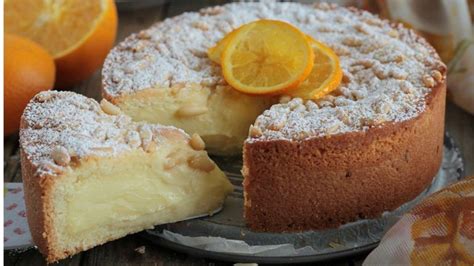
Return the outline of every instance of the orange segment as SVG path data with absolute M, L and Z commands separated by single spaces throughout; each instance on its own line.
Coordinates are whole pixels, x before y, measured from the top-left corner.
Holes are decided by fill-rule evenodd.
M 313 66 L 314 56 L 313 51 L 306 38 L 305 34 L 290 24 L 281 21 L 271 20 L 260 20 L 255 22 L 249 23 L 230 37 L 222 55 L 221 61 L 223 74 L 226 81 L 235 89 L 248 94 L 273 94 L 291 89 L 297 87 L 301 82 L 307 78 Z
M 40 44 L 54 57 L 57 67 L 57 84 L 61 87 L 72 85 L 90 76 L 102 63 L 115 40 L 117 24 L 117 15 L 114 0 L 74 0 L 62 1 L 46 0 L 42 1 L 34 0 L 4 0 L 4 14 L 5 32 L 11 33 L 26 37 Z
M 311 44 L 315 56 L 314 59 L 314 65 L 312 70 L 307 79 L 303 82 L 295 89 L 289 92 L 288 94 L 295 97 L 300 97 L 306 99 L 316 99 L 320 98 L 334 90 L 338 87 L 342 79 L 342 69 L 341 69 L 338 57 L 332 49 L 321 43 L 309 37 L 308 39 Z
M 245 25 L 235 29 L 229 33 L 215 45 L 215 46 L 208 49 L 208 56 L 211 60 L 212 61 L 218 64 L 222 63 L 221 62 L 221 57 L 225 48 L 229 42 L 236 34 L 236 33 L 246 25 Z

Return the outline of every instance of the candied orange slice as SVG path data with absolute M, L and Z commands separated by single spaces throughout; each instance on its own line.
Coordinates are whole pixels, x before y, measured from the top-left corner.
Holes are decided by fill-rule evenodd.
M 235 29 L 229 33 L 214 46 L 210 48 L 209 48 L 207 53 L 210 60 L 218 64 L 221 64 L 221 57 L 225 48 L 233 36 L 241 29 L 247 25 L 244 25 L 240 27 L 236 29 Z
M 300 97 L 304 99 L 316 99 L 320 98 L 334 90 L 338 87 L 342 79 L 343 74 L 340 65 L 338 57 L 332 49 L 308 36 L 308 40 L 312 47 L 315 56 L 314 59 L 314 65 L 312 70 L 307 79 L 302 82 L 298 87 L 287 93 L 294 97 Z
M 250 94 L 274 94 L 295 88 L 308 77 L 313 66 L 314 60 L 313 50 L 309 43 L 305 34 L 293 26 L 285 22 L 273 20 L 259 20 L 248 24 L 235 32 L 228 40 L 221 58 L 221 64 L 224 78 L 233 88 L 239 91 Z

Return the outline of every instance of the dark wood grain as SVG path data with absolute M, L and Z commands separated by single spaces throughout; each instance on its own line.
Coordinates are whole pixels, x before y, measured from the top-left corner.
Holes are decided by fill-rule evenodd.
M 18 134 L 15 134 L 4 138 L 4 158 L 7 158 L 12 155 L 12 154 L 18 147 Z
M 47 265 L 42 255 L 35 249 L 32 248 L 28 250 L 20 253 L 16 253 L 10 252 L 5 256 L 8 260 L 5 261 L 5 265 L 25 266 L 38 265 Z M 64 265 L 73 266 L 77 266 L 81 265 L 81 259 L 82 253 L 75 256 L 61 261 L 54 265 L 63 266 Z
M 4 177 L 4 181 L 7 182 L 14 182 L 14 177 L 18 174 L 20 166 L 18 150 L 14 154 L 10 154 L 8 157 L 4 157 L 5 159 Z
M 62 261 L 58 265 L 68 265 L 72 266 L 85 265 L 197 265 L 226 265 L 226 263 L 196 258 L 154 245 L 137 235 L 131 235 L 115 241 L 110 242 Z M 177 15 L 183 12 L 198 10 L 204 6 L 219 5 L 229 1 L 221 0 L 199 1 L 177 0 L 151 8 L 129 11 L 120 11 L 119 16 L 119 24 L 117 42 L 121 41 L 132 33 L 145 28 L 168 17 Z M 474 117 L 452 104 L 447 104 L 446 127 L 462 150 L 466 163 L 466 173 L 474 176 Z M 18 151 L 18 134 L 4 138 L 4 182 L 21 182 L 21 175 Z M 23 252 L 4 252 L 5 258 L 4 265 L 45 265 L 44 259 L 36 249 L 30 249 Z M 100 69 L 94 75 L 71 90 L 75 91 L 98 100 L 101 98 L 101 82 Z M 361 265 L 365 256 L 364 254 L 357 257 L 350 258 L 318 264 L 319 265 Z M 134 250 L 140 246 L 145 246 L 145 253 L 141 254 Z
M 92 252 L 88 252 L 84 253 L 82 261 L 83 265 L 111 265 L 109 266 L 120 265 L 124 263 L 134 265 L 206 265 L 210 263 L 206 259 L 194 258 L 168 249 L 151 244 L 143 238 L 136 235 L 131 235 L 113 242 L 109 242 L 102 246 L 94 248 Z M 145 252 L 142 254 L 135 250 L 140 247 L 145 247 Z M 223 263 L 216 263 L 216 265 L 220 265 Z
M 18 170 L 19 166 L 18 147 L 18 134 L 15 134 L 8 137 L 4 138 L 4 180 L 6 182 L 12 182 L 15 175 Z
M 466 176 L 474 176 L 474 116 L 469 114 L 458 107 L 452 103 L 448 103 L 446 113 L 446 129 L 448 133 L 452 136 L 458 145 L 464 157 L 465 163 L 465 172 Z

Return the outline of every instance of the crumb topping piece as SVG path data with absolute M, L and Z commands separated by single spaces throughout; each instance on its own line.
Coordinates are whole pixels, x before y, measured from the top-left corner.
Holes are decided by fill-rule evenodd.
M 94 100 L 72 92 L 47 91 L 40 93 L 32 99 L 25 109 L 22 119 L 23 123 L 20 132 L 20 145 L 26 156 L 37 166 L 41 174 L 60 174 L 72 162 L 84 157 L 93 156 L 110 157 L 122 152 L 140 148 L 150 153 L 161 140 L 165 139 L 165 131 L 172 131 L 182 136 L 187 136 L 183 131 L 172 127 L 135 123 L 127 116 L 120 114 L 117 107 L 108 102 L 98 103 Z

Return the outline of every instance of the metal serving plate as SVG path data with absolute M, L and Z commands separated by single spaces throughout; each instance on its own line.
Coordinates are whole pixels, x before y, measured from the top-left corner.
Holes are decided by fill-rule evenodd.
M 425 197 L 456 181 L 460 180 L 463 175 L 463 159 L 459 150 L 450 136 L 446 134 L 444 142 L 444 155 L 442 165 L 432 184 L 415 199 L 403 205 L 394 211 L 384 213 L 380 218 L 362 220 L 344 225 L 336 229 L 295 233 L 265 233 L 253 232 L 246 228 L 242 215 L 243 198 L 242 193 L 242 177 L 240 173 L 242 162 L 240 157 L 225 158 L 220 156 L 213 159 L 225 172 L 235 187 L 235 191 L 227 198 L 222 211 L 212 216 L 184 221 L 155 227 L 151 230 L 144 231 L 142 235 L 154 243 L 196 256 L 234 262 L 283 263 L 312 262 L 339 258 L 369 251 L 377 246 L 384 233 L 396 222 L 401 215 L 409 210 Z

